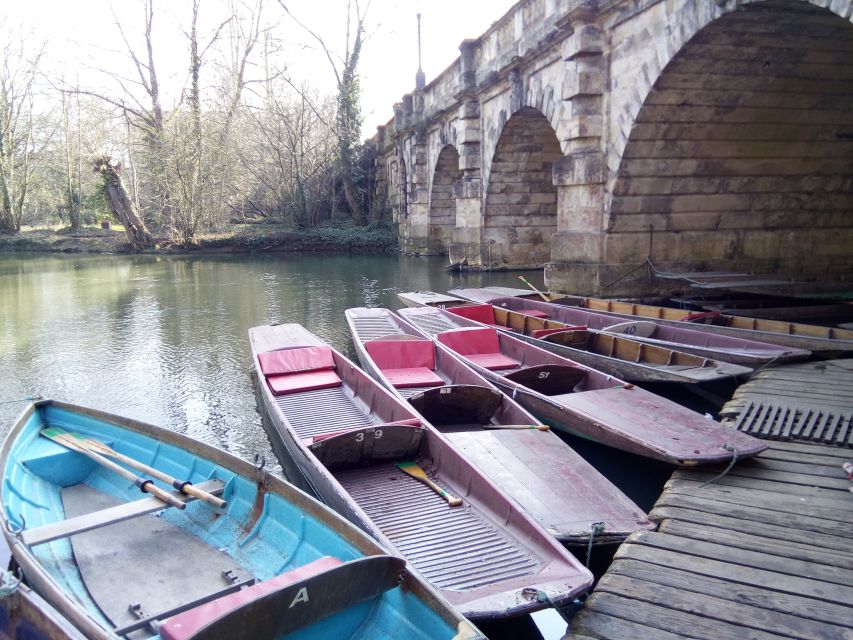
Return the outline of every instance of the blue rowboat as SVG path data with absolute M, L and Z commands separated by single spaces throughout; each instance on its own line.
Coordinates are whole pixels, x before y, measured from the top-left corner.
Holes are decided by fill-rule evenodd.
M 420 638 L 470 639 L 483 637 L 398 557 L 389 555 L 373 540 L 320 503 L 256 465 L 176 433 L 131 420 L 54 401 L 41 401 L 30 406 L 15 424 L 0 451 L 2 479 L 0 522 L 12 553 L 28 583 L 87 637 L 98 640 L 122 637 L 170 640 L 361 638 L 367 639 Z M 169 485 L 121 455 L 178 479 Z M 175 507 L 151 494 L 160 489 Z

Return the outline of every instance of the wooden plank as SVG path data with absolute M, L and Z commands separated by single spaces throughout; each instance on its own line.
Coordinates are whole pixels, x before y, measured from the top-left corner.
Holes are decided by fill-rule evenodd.
M 701 640 L 700 636 L 679 634 L 663 629 L 623 619 L 622 617 L 606 615 L 598 611 L 591 611 L 586 607 L 573 618 L 571 626 L 573 634 L 576 631 L 586 635 L 569 635 L 568 638 L 580 638 L 589 637 L 601 640 Z M 596 595 L 590 599 L 595 604 Z
M 795 453 L 803 453 L 823 457 L 828 459 L 827 464 L 832 463 L 832 460 L 838 458 L 845 460 L 849 459 L 850 455 L 849 451 L 843 448 L 823 444 L 795 442 L 782 442 L 768 441 L 768 449 L 761 453 L 761 457 L 776 457 L 776 452 Z
M 751 637 L 754 631 L 768 632 L 784 636 L 791 636 L 805 640 L 847 640 L 849 629 L 801 617 L 797 614 L 774 611 L 690 590 L 681 589 L 617 574 L 609 574 L 602 579 L 596 589 L 596 593 L 610 593 L 614 595 L 630 594 L 631 598 L 645 604 L 635 604 L 635 609 L 651 604 L 665 603 L 668 609 L 698 616 L 705 620 L 734 625 L 742 630 L 742 637 Z
M 692 471 L 690 480 L 694 482 L 699 483 L 714 479 L 713 485 L 751 488 L 757 491 L 771 492 L 791 496 L 806 496 L 844 502 L 849 501 L 850 497 L 843 492 L 836 489 L 817 488 L 810 486 L 787 484 L 777 481 L 755 479 L 747 476 L 741 476 L 728 473 L 717 479 L 719 472 L 715 471 L 697 471 Z
M 665 533 L 651 532 L 638 532 L 629 537 L 630 546 L 647 546 L 691 557 L 686 562 L 691 563 L 695 557 L 699 557 L 723 561 L 729 564 L 776 572 L 781 575 L 811 579 L 812 581 L 843 586 L 848 592 L 839 596 L 853 606 L 853 571 L 838 567 L 822 565 L 746 549 L 733 548 L 705 540 L 695 540 Z
M 853 501 L 850 496 L 840 496 L 841 499 L 810 497 L 802 496 L 794 498 L 783 493 L 757 490 L 747 487 L 722 486 L 713 484 L 703 486 L 699 483 L 686 480 L 670 480 L 666 486 L 666 492 L 675 493 L 747 506 L 753 506 L 788 513 L 795 512 L 801 515 L 807 515 L 830 520 L 842 520 L 853 521 Z
M 821 452 L 810 453 L 807 449 L 796 451 L 781 449 L 771 447 L 760 454 L 762 460 L 772 460 L 784 462 L 792 462 L 816 465 L 834 469 L 841 467 L 839 465 L 851 457 L 851 453 L 848 449 L 845 456 L 845 449 L 833 447 L 841 454 L 837 456 L 831 456 Z
M 659 528 L 660 532 L 697 540 L 709 540 L 735 548 L 750 549 L 761 553 L 853 570 L 853 553 L 846 553 L 822 549 L 812 544 L 775 539 L 769 540 L 763 536 L 753 534 L 749 532 L 708 527 L 678 520 L 668 519 Z
M 765 469 L 752 467 L 748 468 L 738 468 L 737 466 L 728 473 L 733 475 L 764 480 L 818 487 L 834 490 L 846 491 L 849 486 L 849 482 L 844 478 L 830 478 L 825 476 L 790 473 L 774 469 Z
M 21 534 L 23 541 L 30 546 L 34 546 L 94 529 L 165 509 L 170 507 L 155 497 L 148 497 L 131 502 L 26 530 Z M 216 495 L 221 494 L 224 488 L 224 483 L 219 480 L 210 480 L 199 484 L 195 487 Z M 193 496 L 188 496 L 172 490 L 172 495 L 188 503 L 195 500 Z
M 804 463 L 796 461 L 780 461 L 769 457 L 755 460 L 752 466 L 757 469 L 761 469 L 774 470 L 797 475 L 820 476 L 830 478 L 843 478 L 845 477 L 840 468 L 821 464 Z M 748 473 L 750 469 L 743 469 Z
M 744 521 L 742 526 L 750 526 L 754 522 L 766 523 L 800 530 L 833 535 L 849 539 L 853 537 L 853 531 L 848 523 L 808 516 L 800 516 L 795 513 L 788 514 L 777 511 L 752 507 L 745 507 L 740 505 L 678 494 L 665 494 L 657 504 L 655 510 L 660 506 L 672 506 L 689 508 L 740 519 Z
M 649 603 L 638 606 L 638 601 L 633 598 L 604 594 L 595 594 L 589 599 L 586 606 L 591 611 L 625 619 L 647 626 L 655 630 L 655 635 L 645 637 L 662 638 L 661 632 L 666 631 L 691 638 L 714 640 L 744 640 L 744 630 L 737 625 L 671 609 L 667 606 Z M 752 640 L 777 640 L 790 637 L 757 630 L 746 636 Z M 637 636 L 625 635 L 620 638 L 634 638 Z
M 813 544 L 818 547 L 826 549 L 831 549 L 835 552 L 850 553 L 850 540 L 830 534 L 825 534 L 818 532 L 793 529 L 785 524 L 779 525 L 760 522 L 744 522 L 741 518 L 711 513 L 686 507 L 670 506 L 657 504 L 649 515 L 650 519 L 661 522 L 671 519 L 730 530 L 740 531 L 747 527 L 754 534 L 777 540 L 789 540 L 804 544 Z
M 753 586 L 733 583 L 727 579 L 704 576 L 675 568 L 663 569 L 656 565 L 632 559 L 623 559 L 613 564 L 601 582 L 608 580 L 611 574 L 628 576 L 654 584 L 662 584 L 687 591 L 692 591 L 765 609 L 785 613 L 796 611 L 798 615 L 804 618 L 849 627 L 851 623 L 851 612 L 849 607 L 829 603 L 805 597 L 799 594 L 788 594 L 770 589 L 765 586 Z
M 845 606 L 853 606 L 853 587 L 819 581 L 799 576 L 786 575 L 778 572 L 760 568 L 743 566 L 720 560 L 674 553 L 668 550 L 640 544 L 623 544 L 615 555 L 617 559 L 627 558 L 638 560 L 665 567 L 679 569 L 702 575 L 727 580 L 733 583 L 749 585 L 764 588 L 772 585 L 773 590 L 794 595 L 799 595 Z

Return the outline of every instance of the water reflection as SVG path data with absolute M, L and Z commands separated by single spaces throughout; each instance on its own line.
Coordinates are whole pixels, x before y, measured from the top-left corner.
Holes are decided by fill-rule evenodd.
M 513 286 L 517 276 L 508 273 L 450 274 L 442 271 L 447 259 L 310 255 L 201 257 L 109 256 L 8 256 L 0 258 L 0 403 L 0 418 L 5 430 L 25 404 L 11 401 L 37 393 L 172 428 L 251 460 L 257 451 L 274 460 L 256 411 L 248 369 L 251 365 L 247 328 L 264 323 L 299 322 L 352 356 L 352 350 L 342 311 L 354 305 L 399 307 L 396 291 L 499 284 Z

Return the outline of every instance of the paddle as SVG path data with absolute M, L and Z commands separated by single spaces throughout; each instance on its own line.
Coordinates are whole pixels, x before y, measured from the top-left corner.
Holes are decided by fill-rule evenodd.
M 540 291 L 533 285 L 522 276 L 518 275 L 519 279 L 525 283 L 535 292 L 546 302 L 551 302 L 550 298 Z
M 77 444 L 76 440 L 59 428 L 49 428 L 41 431 L 41 435 L 64 446 L 69 449 L 80 453 L 88 457 L 97 463 L 113 471 L 138 486 L 141 491 L 150 493 L 165 503 L 180 509 L 184 509 L 186 504 L 154 484 L 152 480 L 140 477 L 97 453 Z
M 484 424 L 482 428 L 487 429 L 533 429 L 543 431 L 549 431 L 550 429 L 549 425 L 540 424 L 532 425 L 525 425 L 521 424 L 517 425 L 504 425 Z
M 446 500 L 450 506 L 460 506 L 464 503 L 462 499 L 454 497 L 441 488 L 427 477 L 425 471 L 414 462 L 397 463 L 398 468 L 408 475 L 420 481 L 428 486 Z
M 179 480 L 155 468 L 149 466 L 134 459 L 119 453 L 104 443 L 93 439 L 88 438 L 76 433 L 62 432 L 74 439 L 76 443 L 99 454 L 113 458 L 129 466 L 145 473 L 161 481 L 171 485 L 180 492 L 204 501 L 218 508 L 223 508 L 227 506 L 227 502 L 203 490 L 196 487 L 188 481 Z

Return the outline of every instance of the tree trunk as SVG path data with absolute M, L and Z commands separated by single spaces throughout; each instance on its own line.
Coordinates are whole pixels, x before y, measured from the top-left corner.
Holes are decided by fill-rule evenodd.
M 121 166 L 117 164 L 113 165 L 110 158 L 101 158 L 96 161 L 95 171 L 101 174 L 105 183 L 105 194 L 108 205 L 116 217 L 124 227 L 129 241 L 134 248 L 141 249 L 152 247 L 154 243 L 151 235 L 129 198 L 120 175 Z

